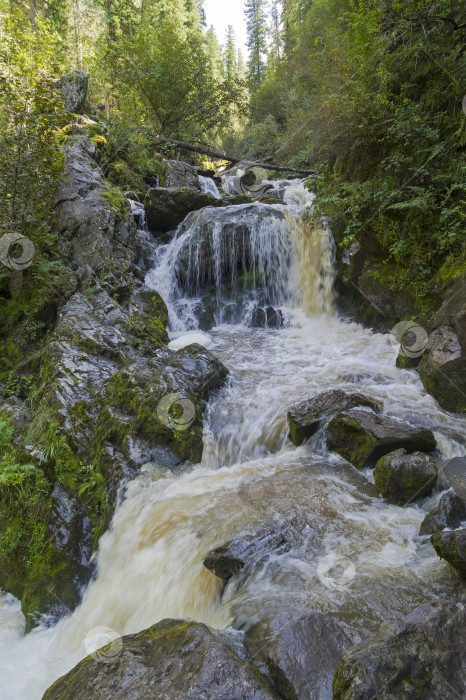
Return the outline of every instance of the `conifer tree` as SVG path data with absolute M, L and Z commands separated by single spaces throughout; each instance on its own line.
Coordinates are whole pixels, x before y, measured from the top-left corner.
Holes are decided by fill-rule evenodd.
M 253 90 L 257 90 L 263 79 L 265 67 L 264 57 L 267 51 L 267 39 L 266 4 L 266 0 L 246 0 L 245 7 L 245 14 L 247 22 L 247 44 L 250 53 L 248 65 L 248 70 L 250 83 Z

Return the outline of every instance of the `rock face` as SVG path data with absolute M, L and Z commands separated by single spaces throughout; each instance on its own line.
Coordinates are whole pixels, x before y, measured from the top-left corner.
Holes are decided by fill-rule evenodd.
M 385 456 L 378 461 L 374 469 L 375 484 L 381 495 L 391 503 L 399 505 L 410 503 L 416 499 L 420 499 L 430 494 L 435 486 L 438 476 L 435 464 L 429 456 L 420 452 L 408 454 L 405 449 L 400 449 Z
M 275 634 L 265 637 L 255 659 L 264 663 L 281 697 L 291 700 L 332 700 L 332 680 L 344 653 L 354 640 L 349 629 L 344 625 L 320 613 L 310 613 L 285 625 Z
M 389 453 L 403 448 L 409 453 L 417 451 L 430 452 L 436 448 L 436 441 L 432 432 L 426 429 L 412 426 L 406 423 L 401 423 L 385 416 L 376 415 L 372 412 L 354 409 L 339 414 L 329 423 L 327 444 L 329 449 L 335 451 L 359 469 L 374 465 L 380 458 Z
M 236 645 L 234 650 L 229 644 L 203 624 L 176 620 L 165 620 L 138 634 L 126 636 L 112 648 L 105 647 L 93 656 L 88 657 L 46 691 L 43 700 L 90 700 L 127 700 L 139 698 L 160 700 L 280 700 L 270 682 L 247 660 L 247 652 Z
M 420 535 L 426 535 L 436 533 L 446 528 L 453 529 L 457 528 L 464 522 L 466 522 L 466 503 L 452 489 L 442 496 L 437 506 L 427 514 L 422 523 L 420 529 Z
M 194 211 L 207 206 L 214 206 L 217 200 L 197 189 L 191 188 L 184 188 L 168 187 L 166 188 L 156 188 L 149 190 L 145 200 L 145 206 L 148 224 L 149 228 L 154 231 L 166 232 L 175 230 L 184 219 L 189 212 Z
M 88 76 L 83 70 L 77 70 L 69 74 L 65 75 L 60 79 L 59 86 L 65 100 L 65 108 L 66 110 L 76 114 L 81 114 L 84 110 L 87 95 L 88 85 Z
M 376 402 L 358 393 L 348 394 L 340 390 L 332 390 L 318 395 L 293 406 L 288 410 L 288 420 L 290 431 L 290 438 L 297 447 L 317 432 L 323 420 L 339 412 L 359 406 L 367 406 L 377 412 L 379 408 Z
M 371 700 L 375 698 L 427 698 L 437 700 L 460 698 L 464 696 L 466 657 L 465 633 L 466 615 L 464 601 L 460 602 L 439 602 L 423 605 L 415 610 L 405 620 L 382 625 L 378 632 L 346 651 L 333 681 L 333 700 Z
M 217 576 L 226 582 L 246 567 L 262 561 L 271 553 L 282 552 L 286 550 L 286 538 L 280 533 L 267 531 L 254 536 L 247 536 L 233 540 L 209 553 L 203 562 L 204 566 Z
M 140 253 L 136 227 L 125 199 L 115 201 L 95 160 L 95 144 L 81 135 L 69 141 L 66 147 L 66 176 L 57 193 L 57 230 L 64 257 L 70 265 L 70 299 L 62 306 L 55 328 L 47 344 L 34 355 L 37 389 L 30 417 L 30 431 L 43 431 L 45 426 L 54 426 L 61 462 L 57 467 L 54 455 L 29 454 L 24 444 L 25 460 L 55 476 L 42 523 L 47 532 L 47 553 L 35 567 L 33 576 L 18 570 L 14 557 L 0 568 L 0 585 L 22 600 L 23 613 L 56 612 L 56 597 L 71 609 L 79 602 L 82 587 L 93 573 L 90 558 L 99 536 L 107 529 L 114 511 L 118 491 L 123 482 L 134 477 L 142 465 L 150 462 L 171 470 L 186 461 L 198 462 L 202 455 L 203 414 L 210 392 L 223 384 L 228 370 L 206 349 L 195 344 L 177 352 L 168 349 L 168 313 L 163 299 L 143 283 L 144 270 L 137 266 Z
M 162 183 L 164 187 L 171 188 L 187 188 L 197 190 L 201 189 L 198 173 L 196 168 L 184 162 L 175 160 L 169 160 L 164 162 L 163 166 L 164 170 L 163 179 Z
M 466 575 L 466 528 L 452 531 L 438 532 L 432 535 L 431 541 L 438 556 L 444 559 L 460 572 L 464 578 Z
M 196 188 L 158 187 L 149 190 L 144 203 L 146 211 L 148 226 L 153 231 L 163 232 L 174 231 L 189 213 L 208 206 L 219 207 L 247 203 L 252 201 L 249 197 L 242 195 L 225 199 L 218 199 L 202 192 Z
M 425 388 L 438 402 L 444 409 L 452 411 L 466 412 L 466 354 L 453 328 L 449 326 L 441 326 L 430 335 L 426 351 L 418 367 L 418 371 Z

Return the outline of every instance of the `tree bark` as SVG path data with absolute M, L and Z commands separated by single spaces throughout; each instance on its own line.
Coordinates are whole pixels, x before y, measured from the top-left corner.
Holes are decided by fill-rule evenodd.
M 246 160 L 233 157 L 186 143 L 177 141 L 169 138 L 162 137 L 158 139 L 158 144 L 164 144 L 162 143 L 172 144 L 178 148 L 189 151 L 209 156 L 215 158 L 228 161 L 234 165 L 240 163 L 241 163 L 249 167 L 259 167 L 270 170 L 274 170 L 280 172 L 289 172 L 295 174 L 309 176 L 313 176 L 317 175 L 316 171 L 311 171 L 279 166 L 261 162 L 246 161 Z

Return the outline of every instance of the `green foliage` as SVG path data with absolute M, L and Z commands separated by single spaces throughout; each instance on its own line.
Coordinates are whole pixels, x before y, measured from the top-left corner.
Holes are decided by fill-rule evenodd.
M 275 140 L 277 159 L 292 166 L 316 168 L 321 176 L 309 186 L 317 190 L 317 212 L 332 217 L 332 227 L 339 243 L 346 245 L 356 237 L 376 239 L 385 251 L 386 259 L 397 264 L 399 284 L 413 287 L 421 298 L 433 274 L 443 265 L 452 265 L 465 256 L 466 192 L 466 117 L 461 108 L 464 91 L 466 24 L 466 1 L 453 3 L 448 0 L 315 0 L 311 2 L 284 0 L 283 53 L 279 60 L 271 54 L 263 81 L 251 100 L 251 122 L 239 146 L 246 156 L 252 153 L 257 142 L 257 153 L 263 155 L 260 137 L 267 119 L 273 117 L 278 128 Z

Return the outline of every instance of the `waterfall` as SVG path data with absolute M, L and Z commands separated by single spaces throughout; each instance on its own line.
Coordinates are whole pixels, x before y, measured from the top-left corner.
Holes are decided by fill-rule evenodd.
M 270 205 L 258 203 L 220 208 L 207 208 L 190 214 L 177 230 L 171 242 L 160 251 L 155 267 L 146 277 L 146 284 L 160 293 L 168 303 L 171 329 L 178 331 L 197 329 L 207 299 L 217 325 L 228 321 L 255 326 L 268 308 L 286 317 L 291 310 L 302 306 L 308 315 L 330 314 L 332 310 L 333 268 L 333 244 L 330 232 L 320 224 L 310 225 L 303 217 L 306 205 L 312 204 L 312 197 L 302 184 L 285 182 L 283 189 L 284 197 L 291 205 Z
M 202 192 L 218 199 L 222 199 L 222 195 L 219 191 L 216 184 L 212 178 L 199 175 L 199 179 L 201 187 Z
M 336 387 L 348 392 L 360 391 L 383 405 L 383 413 L 434 429 L 442 458 L 464 454 L 464 418 L 443 412 L 431 396 L 427 395 L 417 374 L 396 368 L 395 353 L 387 337 L 332 316 L 333 240 L 325 222 L 312 222 L 312 196 L 299 180 L 271 182 L 284 204 L 253 204 L 206 209 L 189 215 L 167 244 L 157 246 L 155 264 L 145 281 L 162 294 L 169 307 L 172 336 L 200 328 L 210 308 L 209 348 L 231 370 L 228 384 L 209 402 L 204 429 L 204 450 L 201 465 L 184 465 L 177 474 L 151 461 L 129 485 L 108 532 L 101 538 L 96 559 L 99 574 L 87 587 L 81 605 L 51 628 L 47 620 L 26 636 L 20 605 L 11 595 L 0 596 L 0 672 L 3 700 L 40 700 L 45 689 L 90 652 L 98 630 L 109 629 L 110 638 L 137 632 L 165 618 L 191 618 L 221 628 L 231 625 L 240 630 L 283 613 L 302 614 L 316 610 L 352 626 L 362 637 L 386 621 L 406 615 L 418 604 L 456 594 L 458 579 L 438 558 L 427 539 L 419 537 L 419 525 L 439 495 L 401 509 L 380 499 L 369 477 L 328 452 L 322 434 L 296 450 L 287 438 L 287 410 L 292 404 Z M 235 577 L 225 586 L 202 566 L 203 559 L 212 549 L 242 535 L 286 527 L 289 549 L 260 562 L 238 581 Z M 351 561 L 355 574 L 351 585 L 338 591 L 319 579 L 319 563 L 332 553 Z M 257 311 L 273 307 L 282 313 L 285 323 L 279 331 L 253 327 Z

